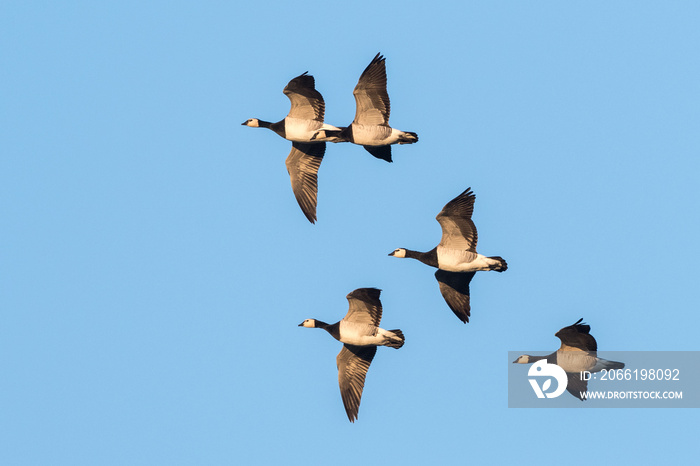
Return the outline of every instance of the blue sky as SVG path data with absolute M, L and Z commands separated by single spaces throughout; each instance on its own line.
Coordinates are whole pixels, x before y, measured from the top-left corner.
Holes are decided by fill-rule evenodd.
M 700 83 L 698 5 L 694 2 L 357 2 L 350 4 L 319 2 L 61 2 L 12 2 L 0 7 L 1 87 L 0 236 L 3 324 L 0 328 L 2 464 L 350 464 L 395 461 L 405 464 L 524 463 L 565 457 L 573 465 L 605 460 L 655 464 L 672 456 L 681 463 L 697 456 L 694 410 L 516 410 L 507 408 L 508 351 L 557 349 L 556 331 L 584 316 L 602 350 L 698 350 L 699 171 Z M 362 70 L 378 51 L 386 55 L 392 126 L 420 134 L 417 145 L 394 147 L 394 164 L 383 163 L 351 144 L 329 145 L 319 173 L 318 223 L 309 225 L 295 202 L 284 163 L 291 144 L 268 131 L 239 126 L 249 117 L 278 121 L 290 110 L 282 90 L 290 79 L 308 70 L 326 101 L 326 122 L 348 125 L 355 115 L 352 91 Z M 471 185 L 477 197 L 474 215 L 481 254 L 503 256 L 510 266 L 506 273 L 479 273 L 472 282 L 472 322 L 463 326 L 445 306 L 430 268 L 417 262 L 386 257 L 397 246 L 426 251 L 438 243 L 441 230 L 434 218 L 445 203 Z M 335 357 L 342 346 L 325 333 L 296 327 L 305 317 L 334 322 L 347 313 L 346 293 L 366 285 L 383 289 L 383 328 L 402 328 L 407 338 L 403 349 L 380 348 L 369 372 L 357 423 L 348 423 L 338 392 Z

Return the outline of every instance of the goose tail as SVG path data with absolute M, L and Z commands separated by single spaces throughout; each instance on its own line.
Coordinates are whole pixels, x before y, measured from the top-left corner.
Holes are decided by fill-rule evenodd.
M 418 142 L 418 137 L 417 133 L 413 132 L 403 132 L 399 137 L 398 144 L 410 144 Z
M 494 270 L 498 272 L 502 272 L 507 270 L 508 268 L 507 262 L 501 257 L 499 256 L 492 256 L 487 258 L 495 261 L 495 263 L 491 265 L 491 270 Z
M 396 349 L 400 348 L 404 345 L 405 339 L 404 335 L 400 329 L 394 329 L 387 332 L 388 333 L 387 337 L 387 341 L 385 345 Z
M 604 368 L 610 370 L 623 369 L 625 366 L 625 364 L 621 362 L 605 360 L 602 360 Z

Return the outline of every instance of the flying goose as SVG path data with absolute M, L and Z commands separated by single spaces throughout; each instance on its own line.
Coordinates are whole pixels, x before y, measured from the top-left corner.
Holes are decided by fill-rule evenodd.
M 338 372 L 339 386 L 344 406 L 349 420 L 353 423 L 358 417 L 358 412 L 367 371 L 375 355 L 378 346 L 387 346 L 398 349 L 403 346 L 405 339 L 401 330 L 385 330 L 378 327 L 382 316 L 382 306 L 379 298 L 381 290 L 374 288 L 359 288 L 347 295 L 349 303 L 349 310 L 344 318 L 334 324 L 328 324 L 316 319 L 306 319 L 298 326 L 310 328 L 321 328 L 327 331 L 331 336 L 345 344 L 336 358 Z
M 319 137 L 328 137 L 334 135 L 338 135 L 341 141 L 348 141 L 362 146 L 375 157 L 391 163 L 391 144 L 410 144 L 418 141 L 417 133 L 410 132 L 404 132 L 390 127 L 388 123 L 390 114 L 390 102 L 387 91 L 387 80 L 385 62 L 385 58 L 378 53 L 363 72 L 353 92 L 356 102 L 356 114 L 352 123 L 338 132 L 332 130 L 326 131 L 319 131 Z
M 339 134 L 340 128 L 324 123 L 325 104 L 322 96 L 315 88 L 315 79 L 306 72 L 288 82 L 283 92 L 291 100 L 291 108 L 289 114 L 281 121 L 272 123 L 255 118 L 248 119 L 242 125 L 253 127 L 260 127 L 270 129 L 285 139 L 292 141 L 292 149 L 286 160 L 286 166 L 291 180 L 292 188 L 298 203 L 307 219 L 314 224 L 316 220 L 317 192 L 317 174 L 326 149 L 325 141 L 336 141 L 337 137 L 319 137 L 317 133 L 321 130 L 332 130 Z
M 624 363 L 597 358 L 597 343 L 595 339 L 590 333 L 590 326 L 582 322 L 583 317 L 572 325 L 562 328 L 554 335 L 561 340 L 561 347 L 554 353 L 544 356 L 521 355 L 512 363 L 525 364 L 534 363 L 546 358 L 548 364 L 555 364 L 561 367 L 567 374 L 568 381 L 567 391 L 577 398 L 583 400 L 581 392 L 587 392 L 587 381 L 581 379 L 580 371 L 598 372 L 604 369 L 608 370 L 621 369 L 625 367 Z
M 430 266 L 438 268 L 435 274 L 442 295 L 449 307 L 462 322 L 468 323 L 470 315 L 470 297 L 469 284 L 476 271 L 484 271 L 493 270 L 500 272 L 507 270 L 507 262 L 499 256 L 486 257 L 476 252 L 477 238 L 477 230 L 471 218 L 473 212 L 475 196 L 469 187 L 464 192 L 446 204 L 442 210 L 436 217 L 442 228 L 442 237 L 438 246 L 427 252 L 420 252 L 402 248 L 397 249 L 388 255 L 400 258 L 414 258 Z

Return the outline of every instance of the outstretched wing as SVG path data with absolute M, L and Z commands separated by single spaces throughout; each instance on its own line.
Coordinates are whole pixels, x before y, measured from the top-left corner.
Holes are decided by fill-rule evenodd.
M 562 344 L 560 349 L 565 350 L 581 350 L 591 352 L 594 354 L 597 352 L 597 343 L 594 337 L 589 334 L 590 330 L 590 326 L 581 322 L 584 320 L 581 318 L 573 325 L 560 329 L 555 335 L 561 340 Z
M 338 369 L 338 376 L 340 391 L 345 409 L 350 422 L 354 422 L 358 417 L 358 412 L 367 371 L 376 353 L 377 346 L 357 346 L 345 344 L 338 355 L 336 360 Z
M 293 191 L 298 203 L 304 214 L 311 223 L 315 223 L 316 219 L 317 195 L 318 186 L 317 179 L 317 174 L 325 152 L 326 147 L 326 143 L 316 143 L 310 144 L 293 142 L 291 151 L 286 160 L 286 165 L 291 181 Z
M 378 53 L 364 71 L 360 77 L 356 86 L 353 92 L 356 102 L 356 112 L 354 123 L 362 125 L 388 125 L 390 113 L 390 103 L 387 91 L 387 80 L 385 62 L 385 58 Z
M 436 217 L 442 228 L 442 237 L 439 245 L 451 249 L 464 250 L 476 253 L 477 238 L 478 240 L 477 230 L 471 218 L 474 208 L 475 196 L 471 190 L 471 188 L 467 188 L 464 192 L 446 204 L 442 210 Z
M 381 320 L 382 314 L 382 307 L 380 299 L 381 290 L 374 288 L 361 288 L 353 291 L 346 296 L 349 302 L 349 310 L 343 320 L 350 322 L 362 324 L 369 324 L 378 327 Z
M 311 120 L 324 121 L 325 105 L 322 95 L 315 89 L 315 81 L 313 77 L 306 72 L 301 75 L 291 80 L 284 89 L 284 94 L 291 100 L 291 108 L 288 117 Z
M 439 283 L 441 293 L 446 302 L 455 315 L 464 323 L 469 322 L 470 312 L 470 295 L 469 284 L 476 272 L 458 273 L 460 272 L 450 272 L 438 269 L 434 275 Z

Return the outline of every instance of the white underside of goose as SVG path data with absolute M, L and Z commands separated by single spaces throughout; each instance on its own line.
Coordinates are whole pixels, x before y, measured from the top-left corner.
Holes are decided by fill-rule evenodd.
M 354 144 L 373 146 L 391 145 L 397 143 L 404 133 L 404 132 L 387 126 L 377 125 L 362 125 L 354 123 L 352 125 L 352 133 Z
M 362 324 L 341 320 L 339 329 L 340 341 L 347 344 L 359 346 L 382 345 L 387 341 L 395 338 L 393 333 L 370 324 Z
M 584 351 L 560 351 L 557 352 L 557 365 L 559 366 L 567 372 L 578 372 L 585 371 L 596 372 L 601 370 L 606 367 L 603 363 L 605 360 L 600 359 Z
M 312 142 L 325 142 L 331 139 L 317 138 L 312 139 L 312 137 L 322 130 L 329 130 L 340 131 L 340 129 L 334 126 L 314 120 L 294 118 L 295 117 L 285 117 L 285 138 L 291 141 L 307 143 Z
M 604 370 L 617 369 L 624 367 L 624 364 L 596 357 L 584 351 L 565 351 L 559 350 L 557 353 L 557 364 L 567 372 L 580 372 L 582 371 L 597 372 Z
M 437 247 L 438 267 L 439 269 L 451 272 L 463 272 L 486 271 L 491 270 L 500 263 L 499 262 L 477 253 L 461 250 L 451 249 L 440 246 Z

